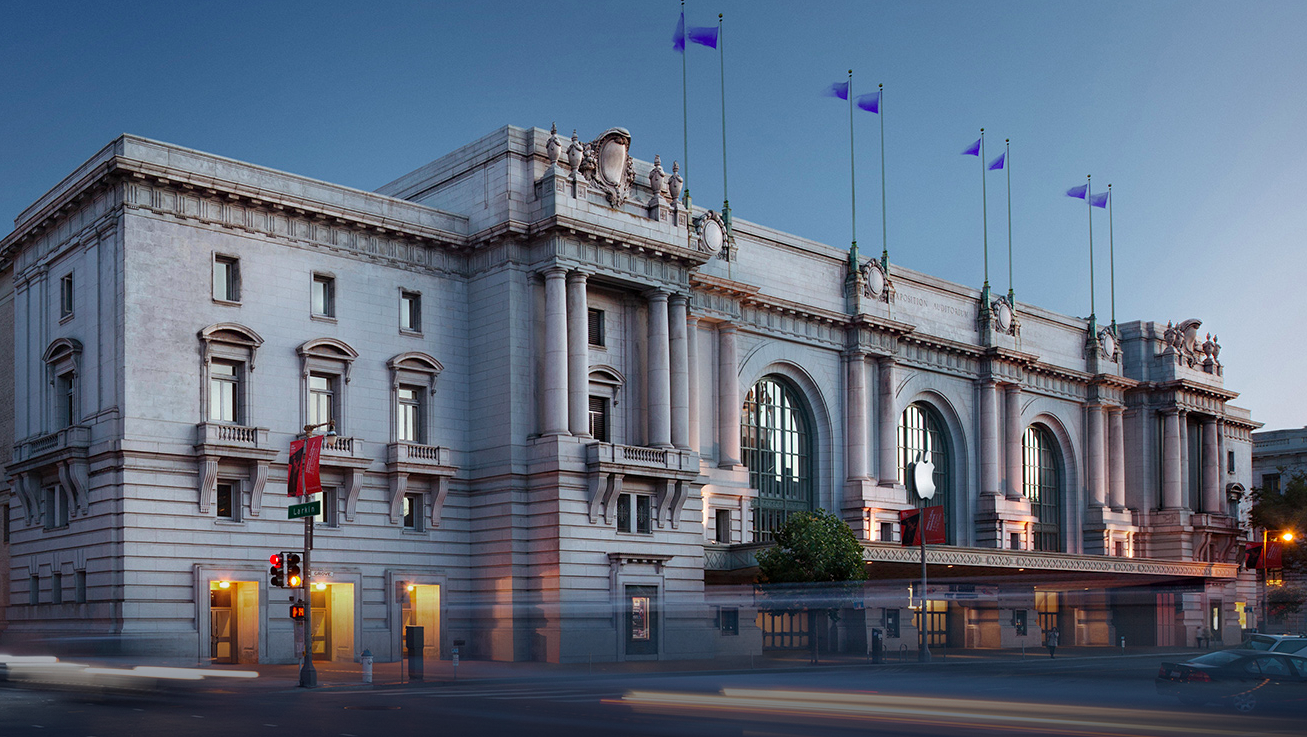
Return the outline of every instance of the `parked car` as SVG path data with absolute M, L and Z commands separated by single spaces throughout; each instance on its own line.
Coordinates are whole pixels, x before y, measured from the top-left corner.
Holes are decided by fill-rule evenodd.
M 1307 707 L 1307 657 L 1250 649 L 1234 649 L 1212 652 L 1181 663 L 1163 662 L 1155 680 L 1158 693 L 1176 697 L 1185 705 L 1199 705 L 1211 702 L 1220 702 L 1242 712 L 1248 712 L 1267 704 L 1295 704 Z
M 1279 634 L 1275 635 L 1263 634 L 1252 634 L 1238 648 L 1242 649 L 1302 654 L 1307 655 L 1307 636 Z

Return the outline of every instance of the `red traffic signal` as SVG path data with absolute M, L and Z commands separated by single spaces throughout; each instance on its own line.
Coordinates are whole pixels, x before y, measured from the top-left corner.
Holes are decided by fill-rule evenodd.
M 271 565 L 269 572 L 270 576 L 270 585 L 274 587 L 285 587 L 285 577 L 284 556 L 280 553 L 274 553 L 269 556 L 269 561 Z
M 280 568 L 282 564 L 282 555 L 279 553 L 274 553 L 269 556 L 269 562 L 271 566 Z

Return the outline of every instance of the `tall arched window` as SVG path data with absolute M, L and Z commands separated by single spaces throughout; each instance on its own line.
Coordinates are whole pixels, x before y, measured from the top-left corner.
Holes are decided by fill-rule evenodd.
M 918 507 L 931 506 L 944 506 L 946 510 L 951 510 L 952 485 L 950 472 L 952 461 L 945 425 L 938 412 L 927 404 L 918 402 L 909 405 L 902 414 L 898 430 L 898 478 L 909 490 L 909 496 Z M 908 478 L 911 464 L 928 458 L 934 465 L 935 494 L 930 500 L 923 500 L 918 496 Z M 952 543 L 953 520 L 946 520 L 947 539 Z
M 741 447 L 744 463 L 749 468 L 750 484 L 759 493 L 753 508 L 755 537 L 756 541 L 770 541 L 774 533 L 783 525 L 791 513 L 813 510 L 813 489 L 810 429 L 812 425 L 806 405 L 796 390 L 781 377 L 770 375 L 759 380 L 748 393 L 742 410 Z
M 1043 426 L 1031 425 L 1023 435 L 1023 492 L 1030 502 L 1035 521 L 1032 533 L 1033 549 L 1044 551 L 1062 551 L 1060 529 L 1061 507 L 1061 476 L 1057 446 L 1051 433 Z

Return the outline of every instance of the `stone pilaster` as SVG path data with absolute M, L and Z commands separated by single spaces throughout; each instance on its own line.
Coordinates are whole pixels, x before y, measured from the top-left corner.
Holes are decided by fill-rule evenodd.
M 565 288 L 566 270 L 558 265 L 544 271 L 545 299 L 544 352 L 543 378 L 540 395 L 542 402 L 542 435 L 568 435 L 568 362 L 567 317 Z
M 1125 457 L 1123 411 L 1122 407 L 1110 407 L 1108 411 L 1109 502 L 1112 508 L 1117 511 L 1126 511 L 1125 472 Z
M 725 468 L 734 468 L 740 464 L 740 405 L 738 372 L 737 328 L 733 324 L 723 323 L 718 328 L 719 349 L 718 416 L 718 456 L 719 466 Z
M 573 436 L 590 437 L 588 405 L 589 390 L 588 305 L 586 287 L 587 275 L 580 271 L 571 271 L 566 278 L 567 303 L 568 414 L 570 431 Z
M 649 322 L 648 327 L 647 374 L 648 396 L 647 406 L 648 428 L 648 445 L 656 447 L 671 447 L 671 408 L 668 292 L 660 289 L 647 292 Z
M 852 481 L 866 480 L 868 473 L 867 462 L 866 367 L 864 355 L 859 352 L 853 352 L 845 357 L 847 375 L 846 390 L 846 458 L 847 480 Z
M 1201 470 L 1202 510 L 1208 514 L 1225 514 L 1220 485 L 1220 460 L 1218 446 L 1216 418 L 1207 416 L 1202 422 L 1202 466 Z
M 691 448 L 689 441 L 689 427 L 690 421 L 688 383 L 689 374 L 687 350 L 687 297 L 683 294 L 673 294 L 669 300 L 670 393 L 671 401 L 671 442 L 676 448 L 687 449 Z
M 1182 508 L 1181 464 L 1179 414 L 1176 409 L 1170 408 L 1162 411 L 1164 420 L 1162 466 L 1162 508 L 1170 510 Z
M 979 461 L 981 490 L 983 496 L 998 496 L 1000 492 L 998 446 L 999 448 L 996 385 L 992 380 L 981 380 L 979 388 L 980 437 L 979 441 L 980 457 Z
M 700 399 L 700 379 L 698 328 L 699 318 L 691 315 L 687 317 L 687 337 L 686 346 L 688 423 L 687 436 L 690 449 L 697 453 L 702 453 L 700 433 L 701 408 Z
M 1021 386 L 1014 384 L 1004 386 L 1005 411 L 1004 416 L 1005 427 L 1004 438 L 1004 493 L 1009 500 L 1021 500 L 1023 493 L 1023 467 L 1022 438 L 1024 431 L 1024 424 L 1021 417 Z
M 893 358 L 884 357 L 879 360 L 878 371 L 878 400 L 877 435 L 879 482 L 881 486 L 894 486 L 898 483 L 897 438 L 898 415 L 894 403 L 897 375 L 897 364 Z
M 1087 482 L 1090 508 L 1101 508 L 1106 506 L 1105 463 L 1104 443 L 1105 439 L 1103 417 L 1104 407 L 1096 402 L 1086 406 L 1087 458 Z

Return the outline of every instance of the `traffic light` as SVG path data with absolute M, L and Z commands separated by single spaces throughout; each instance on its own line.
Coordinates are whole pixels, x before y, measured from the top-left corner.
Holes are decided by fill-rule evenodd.
M 286 585 L 292 588 L 298 588 L 302 585 L 303 581 L 301 566 L 301 557 L 299 553 L 295 552 L 290 552 L 285 554 L 286 577 L 285 576 Z
M 274 587 L 285 587 L 285 571 L 284 567 L 285 561 L 285 557 L 279 553 L 275 553 L 269 556 L 270 568 L 270 585 Z
M 297 621 L 304 619 L 305 613 L 305 607 L 302 601 L 296 601 L 289 606 L 289 617 Z

